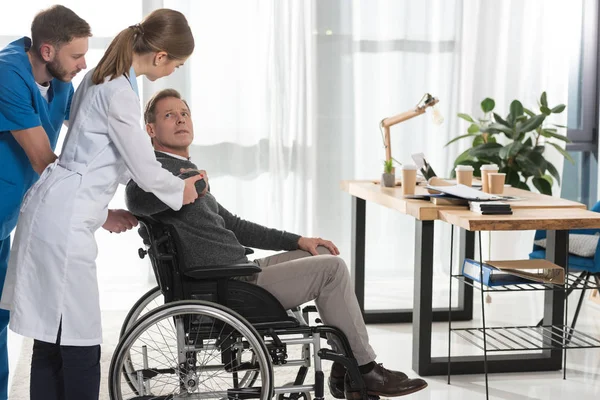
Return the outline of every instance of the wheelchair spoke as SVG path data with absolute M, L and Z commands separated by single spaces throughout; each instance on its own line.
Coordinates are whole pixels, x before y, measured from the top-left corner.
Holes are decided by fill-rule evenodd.
M 237 397 L 236 391 L 255 385 L 256 393 L 249 396 L 267 400 L 272 394 L 272 372 L 268 353 L 260 335 L 246 322 L 224 310 L 207 306 L 205 302 L 182 302 L 182 306 L 174 307 L 168 304 L 150 312 L 124 336 L 115 353 L 115 366 L 111 365 L 110 387 L 113 399 L 118 400 L 155 396 L 159 398 L 188 399 L 199 399 Z

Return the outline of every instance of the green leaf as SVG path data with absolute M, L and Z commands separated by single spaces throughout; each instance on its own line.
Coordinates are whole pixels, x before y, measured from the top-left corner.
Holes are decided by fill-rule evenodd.
M 568 152 L 557 144 L 552 142 L 547 142 L 547 144 L 551 145 L 557 149 L 563 156 L 573 164 L 575 164 L 574 160 Z
M 532 147 L 533 145 L 532 138 L 530 137 L 522 144 L 526 147 Z
M 537 188 L 540 193 L 548 195 L 552 195 L 552 186 L 546 179 L 539 177 L 533 177 L 532 182 L 536 188 Z
M 566 129 L 568 127 L 566 126 L 557 124 L 553 124 L 553 126 L 560 128 L 562 128 Z
M 473 123 L 475 122 L 472 117 L 466 114 L 462 113 L 458 113 L 457 115 L 458 117 L 463 119 L 469 122 Z
M 563 141 L 567 143 L 571 143 L 571 140 L 565 136 L 560 134 L 556 133 L 555 134 L 556 130 L 553 131 L 549 129 L 543 129 L 541 132 L 542 136 L 555 138 L 559 140 Z
M 562 104 L 559 105 L 551 109 L 551 112 L 554 113 L 560 113 L 564 111 L 566 107 L 566 105 Z
M 503 146 L 497 143 L 485 143 L 475 147 L 470 150 L 469 154 L 473 157 L 480 159 L 488 159 L 492 157 L 497 157 L 500 150 Z
M 521 189 L 525 190 L 530 191 L 530 187 L 525 183 L 526 182 L 520 181 L 516 187 L 520 189 Z
M 541 176 L 545 168 L 542 170 L 541 166 L 530 159 L 530 155 L 538 153 L 531 152 L 526 155 L 522 153 L 518 154 L 515 158 L 515 161 L 520 168 L 521 166 L 521 171 L 523 175 L 536 176 Z
M 472 147 L 475 147 L 485 143 L 483 135 L 477 135 L 474 139 L 472 143 Z
M 467 131 L 471 134 L 479 133 L 480 131 L 480 127 L 476 124 L 474 123 L 470 125 Z
M 544 152 L 545 148 L 543 145 L 538 145 L 534 147 L 533 147 L 532 151 L 537 153 L 542 154 Z
M 494 100 L 490 98 L 485 98 L 481 103 L 481 108 L 485 114 L 486 113 L 491 112 L 495 107 L 495 102 Z
M 454 138 L 447 143 L 446 142 L 445 147 L 461 139 L 474 136 L 477 135 L 473 133 L 469 133 L 467 134 L 461 135 L 455 138 Z
M 540 99 L 540 102 L 543 107 L 548 107 L 547 99 L 547 95 L 546 92 L 543 92 Z
M 517 170 L 510 168 L 506 171 L 506 183 L 509 184 L 514 187 L 517 187 L 518 183 L 520 180 L 520 176 Z
M 520 151 L 523 145 L 521 142 L 515 141 L 514 141 L 500 150 L 499 155 L 501 158 L 506 159 L 513 157 Z
M 547 160 L 546 165 L 547 171 L 555 178 L 559 186 L 560 186 L 560 175 L 556 168 L 553 164 L 548 161 Z
M 535 116 L 536 114 L 530 110 L 526 108 L 524 108 L 524 112 L 531 117 Z
M 553 179 L 550 175 L 544 174 L 541 178 L 546 180 L 551 186 L 554 184 L 554 180 Z
M 469 154 L 470 149 L 467 149 L 457 157 L 454 163 L 454 166 L 456 166 L 466 161 L 473 160 L 475 160 Z
M 512 129 L 503 125 L 496 123 L 494 123 L 484 128 L 481 131 L 493 134 L 502 133 L 506 135 L 510 138 L 512 138 L 513 133 Z
M 497 123 L 504 126 L 508 128 L 512 128 L 512 126 L 505 120 L 499 115 L 497 113 L 493 113 L 494 119 Z
M 543 114 L 547 116 L 551 114 L 552 111 L 547 107 L 546 106 L 542 106 L 541 105 L 540 110 Z
M 510 108 L 510 113 L 515 119 L 520 116 L 524 114 L 524 109 L 521 102 L 517 100 L 515 100 L 511 103 Z
M 541 114 L 530 118 L 526 121 L 517 125 L 517 130 L 520 132 L 529 132 L 534 130 L 538 128 L 543 122 L 546 117 L 545 115 Z

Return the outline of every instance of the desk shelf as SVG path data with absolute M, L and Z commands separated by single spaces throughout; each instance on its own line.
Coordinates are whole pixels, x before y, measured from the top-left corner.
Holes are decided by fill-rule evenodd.
M 574 330 L 567 326 L 560 325 L 558 326 L 525 326 L 503 327 L 485 327 L 485 334 L 487 349 L 484 349 L 484 328 L 451 329 L 452 332 L 482 350 L 490 352 L 530 351 L 541 350 L 568 349 L 600 348 L 600 340 L 582 332 Z
M 506 292 L 535 291 L 558 290 L 564 290 L 565 286 L 561 284 L 539 283 L 535 282 L 512 285 L 494 286 L 490 286 L 482 285 L 478 282 L 473 281 L 465 276 L 453 274 L 452 278 L 459 280 L 460 282 L 473 287 L 478 290 L 483 290 L 483 292 Z M 580 279 L 580 274 L 574 273 L 570 273 L 566 275 L 566 286 L 570 292 L 571 290 L 596 289 L 600 289 L 600 287 L 593 281 Z

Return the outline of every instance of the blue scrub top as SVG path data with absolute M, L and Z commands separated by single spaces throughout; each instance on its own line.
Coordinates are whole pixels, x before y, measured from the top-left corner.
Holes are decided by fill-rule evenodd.
M 0 51 L 0 240 L 6 239 L 16 226 L 20 205 L 25 193 L 39 177 L 32 167 L 25 152 L 14 138 L 10 131 L 27 129 L 42 125 L 48 136 L 51 148 L 55 149 L 63 121 L 68 120 L 73 90 L 73 84 L 52 79 L 48 93 L 48 101 L 42 96 L 35 82 L 27 52 L 31 45 L 31 39 L 24 37 L 11 43 Z

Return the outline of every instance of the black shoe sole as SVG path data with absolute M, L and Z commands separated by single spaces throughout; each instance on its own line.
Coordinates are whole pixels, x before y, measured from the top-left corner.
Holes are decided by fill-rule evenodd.
M 370 396 L 394 397 L 399 397 L 411 394 L 419 391 L 424 389 L 429 385 L 425 384 L 425 385 L 417 387 L 411 390 L 404 391 L 400 394 L 394 393 L 391 394 L 387 393 L 383 393 L 372 391 L 367 391 L 367 395 Z M 358 392 L 345 392 L 345 400 L 362 400 L 361 392 L 357 391 Z

